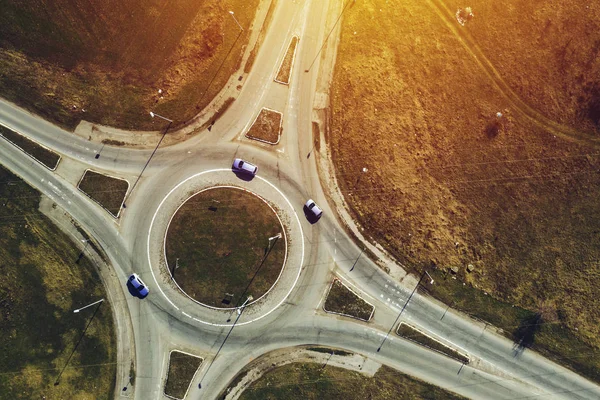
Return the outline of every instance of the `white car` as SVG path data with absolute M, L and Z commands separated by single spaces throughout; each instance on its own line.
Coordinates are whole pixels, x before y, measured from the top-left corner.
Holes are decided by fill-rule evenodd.
M 243 173 L 253 176 L 255 176 L 257 172 L 258 168 L 258 167 L 250 163 L 239 158 L 236 158 L 233 163 L 233 164 L 232 168 L 234 172 Z
M 128 281 L 128 285 L 130 285 L 136 290 L 140 297 L 140 298 L 144 298 L 148 295 L 149 291 L 147 287 L 141 279 L 136 273 L 134 273 L 129 277 Z
M 311 199 L 310 199 L 305 203 L 305 207 L 307 211 L 307 214 L 311 216 L 316 219 L 318 219 L 322 216 L 323 212 L 315 202 Z

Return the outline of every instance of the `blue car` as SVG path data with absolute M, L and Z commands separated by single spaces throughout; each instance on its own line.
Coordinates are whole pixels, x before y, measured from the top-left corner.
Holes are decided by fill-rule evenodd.
M 142 280 L 140 278 L 136 273 L 133 273 L 129 278 L 127 283 L 138 293 L 139 297 L 143 299 L 144 298 L 149 294 L 149 290 Z

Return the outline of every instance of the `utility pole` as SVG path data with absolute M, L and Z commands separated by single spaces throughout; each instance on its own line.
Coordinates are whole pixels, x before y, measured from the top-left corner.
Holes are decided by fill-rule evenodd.
M 360 257 L 366 249 L 366 247 L 363 247 L 363 248 L 359 254 L 359 255 L 355 261 L 353 265 L 349 271 L 350 272 L 352 272 Z
M 430 279 L 430 284 L 433 284 L 434 281 L 432 277 L 425 271 L 424 272 L 413 290 L 396 318 L 396 319 L 390 328 L 377 350 L 377 352 L 381 352 L 380 351 L 387 339 L 390 333 L 398 321 L 403 312 L 406 308 L 414 294 L 417 290 L 422 280 L 425 276 L 426 275 L 428 275 L 431 280 Z

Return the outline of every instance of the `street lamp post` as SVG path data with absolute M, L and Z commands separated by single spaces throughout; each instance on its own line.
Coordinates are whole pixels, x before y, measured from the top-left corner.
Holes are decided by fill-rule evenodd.
M 398 321 L 403 312 L 406 308 L 409 303 L 409 302 L 421 283 L 422 279 L 426 276 L 425 275 L 429 276 L 430 280 L 430 284 L 433 284 L 434 282 L 433 278 L 425 271 L 424 271 L 415 287 L 408 298 L 403 307 L 396 318 L 396 319 L 390 328 L 377 350 L 377 352 L 381 352 L 380 351 L 388 337 L 390 333 Z
M 60 382 L 61 377 L 68 365 L 72 357 L 77 349 L 83 338 L 90 325 L 98 311 L 104 300 L 105 299 L 100 300 L 95 302 L 81 308 L 74 310 L 74 313 L 78 313 L 80 311 L 93 305 L 98 304 L 92 316 L 88 322 L 79 339 L 70 355 L 67 360 L 65 365 L 57 377 L 55 383 L 54 381 L 54 386 L 58 386 Z
M 348 0 L 345 5 L 342 11 L 336 20 L 334 24 L 316 55 L 309 67 L 304 72 L 308 73 L 314 64 L 324 47 L 333 31 L 337 25 L 342 16 L 350 3 L 354 4 L 357 0 Z
M 236 23 L 239 27 L 241 31 L 244 31 L 243 27 L 240 24 L 236 18 L 233 11 L 229 11 L 229 13 L 232 17 Z
M 157 117 L 162 119 L 168 122 L 168 124 L 165 129 L 160 139 L 157 144 L 136 180 L 132 186 L 129 192 L 126 196 L 123 202 L 123 208 L 126 208 L 126 201 L 131 194 L 135 188 L 145 170 L 149 164 L 151 160 L 157 151 L 160 145 L 164 139 L 170 127 L 173 122 L 173 120 L 167 118 L 153 112 L 150 112 L 150 115 L 152 118 Z
M 204 378 L 217 358 L 225 344 L 228 338 L 232 332 L 237 323 L 246 307 L 247 303 L 253 299 L 252 295 L 248 297 L 241 306 L 236 308 L 237 313 L 237 317 L 219 348 L 217 352 L 209 365 L 206 370 L 203 376 L 198 385 L 198 388 L 201 389 L 202 387 L 201 383 Z

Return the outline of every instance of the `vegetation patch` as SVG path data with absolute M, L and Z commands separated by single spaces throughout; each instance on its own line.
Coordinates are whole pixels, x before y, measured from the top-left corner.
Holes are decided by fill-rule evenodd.
M 244 190 L 236 188 L 213 188 L 201 192 L 188 199 L 178 210 L 171 221 L 166 236 L 166 257 L 170 272 L 179 286 L 187 295 L 204 304 L 215 307 L 232 307 L 241 305 L 250 294 L 257 299 L 269 290 L 277 280 L 284 265 L 286 248 L 284 228 L 272 208 L 260 198 Z M 269 240 L 281 233 L 283 238 Z
M 120 212 L 121 208 L 129 187 L 128 181 L 106 175 L 90 170 L 86 170 L 78 186 L 79 189 L 99 204 L 110 213 L 113 217 L 117 218 Z
M 295 57 L 298 40 L 298 36 L 294 36 L 291 41 L 288 48 L 284 59 L 281 65 L 275 81 L 286 85 L 290 83 L 291 72 L 293 67 L 293 64 Z
M 0 125 L 0 135 L 19 148 L 27 154 L 51 170 L 55 170 L 60 160 L 60 156 L 54 152 L 42 146 L 20 134 L 15 132 L 10 129 Z
M 246 134 L 246 137 L 256 140 L 271 144 L 277 144 L 280 139 L 282 124 L 282 113 L 267 108 L 263 108 L 260 112 L 250 129 Z
M 257 41 L 255 45 L 252 49 L 250 53 L 246 63 L 244 67 L 244 73 L 249 73 L 253 67 L 257 53 L 261 46 L 264 41 L 266 34 L 269 30 L 274 13 L 274 10 L 277 4 L 277 0 L 271 0 L 267 13 L 262 25 Z
M 461 278 L 439 270 L 435 270 L 430 272 L 438 284 L 430 286 L 430 294 L 441 301 L 472 316 L 483 320 L 501 329 L 502 334 L 515 342 L 515 346 L 518 351 L 523 351 L 528 348 L 536 351 L 562 365 L 595 381 L 600 383 L 600 349 L 587 343 L 577 336 L 565 325 L 566 317 L 560 314 L 545 313 L 537 313 L 497 299 L 483 291 L 464 283 Z
M 330 354 L 332 354 L 334 351 L 336 355 L 341 356 L 350 356 L 354 354 L 354 353 L 349 352 L 342 350 L 338 350 L 325 347 L 309 347 L 305 350 L 321 353 Z
M 177 399 L 184 399 L 190 385 L 195 375 L 203 360 L 202 358 L 178 351 L 172 351 L 169 356 L 169 363 L 167 379 L 165 384 L 164 391 L 165 395 Z
M 464 364 L 469 364 L 469 357 L 445 345 L 403 322 L 399 324 L 396 332 L 398 335 L 406 339 L 452 358 Z
M 346 316 L 355 318 L 366 321 L 370 320 L 374 312 L 374 307 L 360 297 L 338 279 L 334 279 L 330 287 L 325 303 L 323 307 L 326 312 L 336 313 Z
M 423 2 L 369 0 L 348 8 L 344 15 L 341 37 L 331 93 L 331 122 L 327 134 L 340 189 L 366 237 L 374 238 L 401 262 L 416 269 L 458 267 L 457 286 L 448 281 L 446 301 L 461 300 L 470 286 L 495 298 L 526 313 L 541 314 L 546 322 L 535 335 L 534 349 L 546 327 L 557 326 L 555 344 L 547 343 L 557 357 L 569 357 L 582 342 L 594 350 L 591 357 L 577 357 L 577 364 L 595 363 L 600 345 L 600 209 L 600 150 L 588 140 L 598 136 L 593 120 L 595 97 L 594 83 L 600 75 L 596 44 L 600 42 L 600 30 L 585 31 L 598 23 L 600 9 L 591 10 L 585 0 L 547 1 L 544 11 L 524 0 L 510 0 L 501 4 L 482 0 L 468 2 L 474 16 L 462 28 L 454 13 L 466 4 L 455 1 L 430 0 Z M 489 321 L 505 319 L 502 308 L 489 301 L 479 305 L 472 302 L 466 308 L 484 313 L 481 317 Z M 520 324 L 520 316 L 506 324 L 510 335 Z M 562 139 L 561 132 L 569 132 L 571 140 Z M 367 29 L 365 21 L 378 21 Z M 470 264 L 475 268 L 469 273 L 464 270 Z M 571 21 L 578 21 L 576 30 Z
M 101 0 L 86 0 L 82 2 L 31 0 L 24 6 L 20 0 L 3 1 L 0 19 L 0 92 L 6 98 L 68 128 L 74 128 L 81 119 L 127 129 L 156 129 L 146 110 L 153 110 L 174 120 L 176 125 L 189 121 L 216 96 L 239 66 L 251 32 L 250 27 L 259 4 L 259 0 L 224 0 L 188 1 L 172 3 L 165 0 L 139 0 L 111 3 Z M 231 9 L 243 30 L 229 13 Z
M 110 304 L 106 301 L 74 315 L 73 311 L 107 296 L 94 266 L 85 257 L 80 259 L 80 249 L 39 211 L 40 193 L 6 170 L 0 167 L 0 239 L 0 311 L 0 399 L 74 399 L 78 398 L 113 399 L 116 374 L 116 345 Z M 54 385 L 61 371 L 67 365 L 58 385 Z M 68 359 L 80 339 L 82 339 L 68 364 Z
M 372 378 L 358 372 L 331 366 L 324 368 L 320 364 L 308 363 L 292 363 L 269 371 L 258 380 L 252 383 L 240 396 L 240 400 L 303 400 L 307 399 L 384 400 L 403 399 L 418 400 L 422 399 L 453 400 L 464 398 L 435 386 L 405 375 L 386 366 L 382 366 Z

